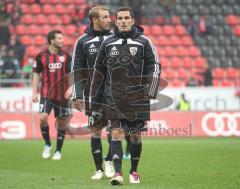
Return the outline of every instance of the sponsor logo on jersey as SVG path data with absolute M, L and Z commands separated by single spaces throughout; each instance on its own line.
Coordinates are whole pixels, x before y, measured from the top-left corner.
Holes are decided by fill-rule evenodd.
M 59 60 L 60 62 L 64 62 L 65 61 L 65 57 L 63 56 L 59 56 Z
M 48 66 L 50 72 L 54 72 L 58 69 L 61 69 L 62 68 L 62 64 L 60 63 L 50 63 Z
M 113 46 L 111 49 L 111 50 L 109 54 L 111 56 L 115 56 L 119 55 L 119 51 L 117 50 L 116 46 Z
M 96 46 L 92 43 L 89 48 L 89 52 L 90 54 L 97 53 L 98 52 L 98 48 L 96 48 Z

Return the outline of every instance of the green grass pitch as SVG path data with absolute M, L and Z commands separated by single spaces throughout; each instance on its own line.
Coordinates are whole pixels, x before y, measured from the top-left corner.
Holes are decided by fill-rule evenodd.
M 94 171 L 93 161 L 90 152 L 90 140 L 66 140 L 63 149 L 63 158 L 61 161 L 45 160 L 41 159 L 41 153 L 43 146 L 43 142 L 38 140 L 18 141 L 0 141 L 0 189 L 96 189 L 105 189 L 117 187 L 125 189 L 130 189 L 134 188 L 139 189 L 240 189 L 240 142 L 239 138 L 182 138 L 173 138 L 149 139 L 145 138 L 143 141 L 143 150 L 139 168 L 139 172 L 141 176 L 141 183 L 137 185 L 129 184 L 128 175 L 130 164 L 130 160 L 123 160 L 124 186 L 111 186 L 108 179 L 105 178 L 100 181 L 91 181 L 90 178 Z M 106 140 L 103 141 L 105 154 L 107 146 Z

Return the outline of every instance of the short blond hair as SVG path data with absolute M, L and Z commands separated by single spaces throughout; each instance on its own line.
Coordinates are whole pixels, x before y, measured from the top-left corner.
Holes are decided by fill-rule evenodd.
M 96 6 L 92 8 L 91 8 L 89 12 L 88 17 L 92 23 L 94 21 L 92 20 L 95 16 L 97 19 L 99 16 L 99 11 L 102 10 L 108 11 L 109 10 L 105 7 L 103 6 Z

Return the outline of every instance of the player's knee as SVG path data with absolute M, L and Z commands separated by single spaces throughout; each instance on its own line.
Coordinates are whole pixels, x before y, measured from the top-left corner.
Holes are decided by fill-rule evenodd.
M 56 123 L 57 129 L 66 129 L 68 125 L 68 118 L 62 117 L 60 117 L 56 119 Z
M 48 115 L 44 114 L 42 115 L 40 115 L 40 126 L 43 127 L 47 126 L 48 124 Z
M 121 129 L 112 129 L 111 133 L 112 137 L 112 140 L 122 140 L 124 133 L 125 132 Z
M 131 143 L 137 144 L 141 143 L 141 135 L 139 134 L 132 134 L 131 133 L 130 138 Z

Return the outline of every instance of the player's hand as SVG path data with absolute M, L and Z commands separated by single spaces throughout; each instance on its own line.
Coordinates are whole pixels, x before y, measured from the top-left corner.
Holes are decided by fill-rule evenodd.
M 77 99 L 74 101 L 74 105 L 77 110 L 82 112 L 85 108 L 85 103 L 83 99 Z
M 32 96 L 32 102 L 34 103 L 38 102 L 38 94 L 36 93 L 35 92 Z
M 65 99 L 69 99 L 72 95 L 72 87 L 69 87 L 67 91 L 65 93 Z

